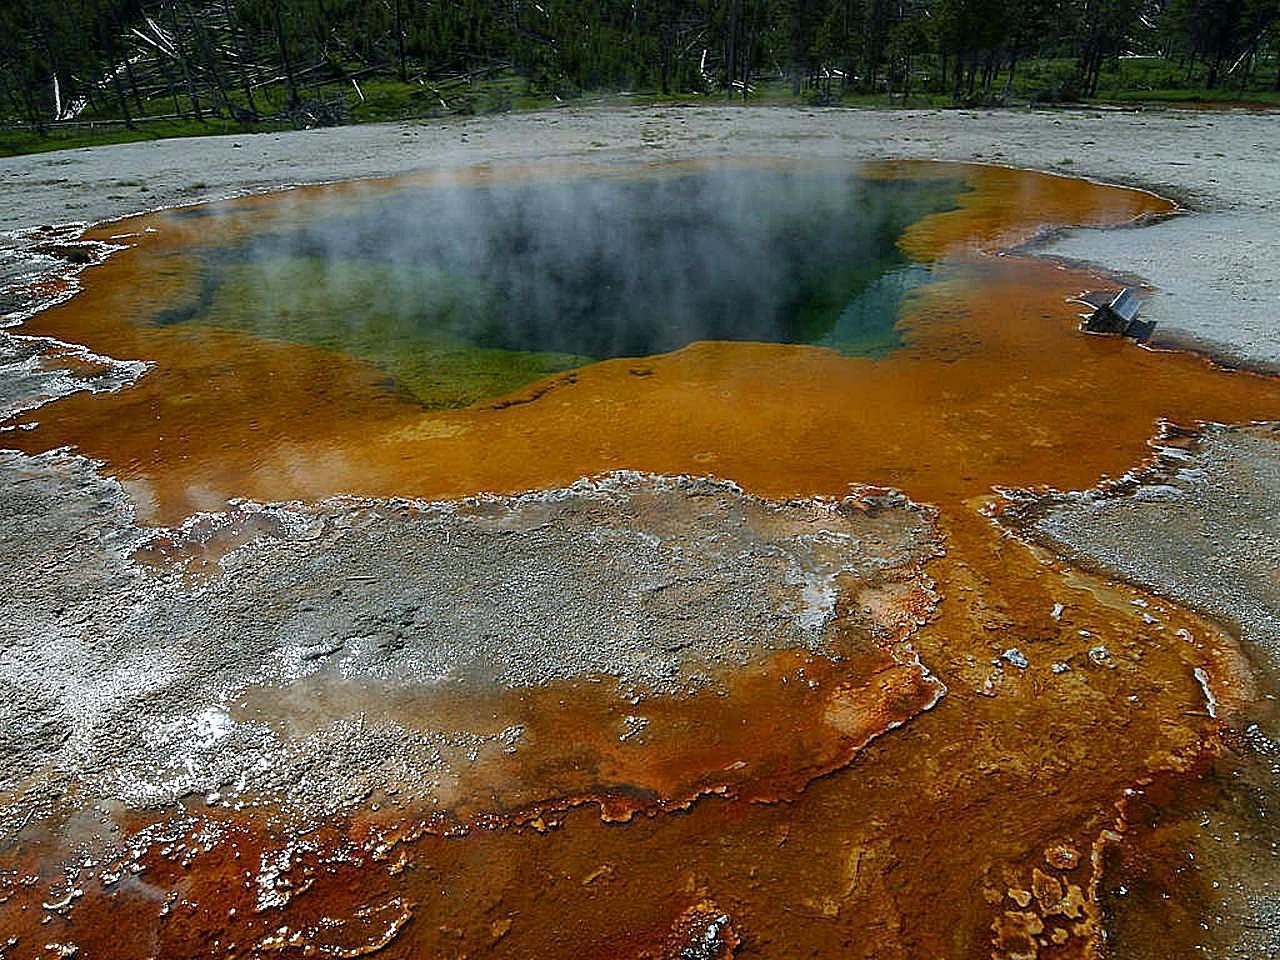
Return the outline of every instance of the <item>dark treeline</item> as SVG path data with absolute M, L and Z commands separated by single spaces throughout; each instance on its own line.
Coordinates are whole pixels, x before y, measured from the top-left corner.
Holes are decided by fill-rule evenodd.
M 160 113 L 199 120 L 211 115 L 249 121 L 310 111 L 310 120 L 341 120 L 339 97 L 326 106 L 318 91 L 341 90 L 364 99 L 364 86 L 390 80 L 417 85 L 447 107 L 442 85 L 495 76 L 518 76 L 533 95 L 565 98 L 586 90 L 637 90 L 742 96 L 766 80 L 818 101 L 854 93 L 946 95 L 963 104 L 1007 100 L 1021 67 L 1048 59 L 1069 65 L 1043 93 L 1047 100 L 1096 96 L 1103 67 L 1126 54 L 1157 56 L 1204 87 L 1242 89 L 1261 80 L 1280 90 L 1280 0 L 5 0 L 0 5 L 0 116 L 38 125 L 78 115 L 116 118 L 124 123 Z

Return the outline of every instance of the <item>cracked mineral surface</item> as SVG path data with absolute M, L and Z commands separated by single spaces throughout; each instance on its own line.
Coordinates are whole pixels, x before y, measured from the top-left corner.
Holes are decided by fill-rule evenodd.
M 176 531 L 139 529 L 122 488 L 80 457 L 56 453 L 32 459 L 9 453 L 0 459 L 7 494 L 0 549 L 12 566 L 0 643 L 0 681 L 8 692 L 0 733 L 6 748 L 4 792 L 163 807 L 193 793 L 281 799 L 309 814 L 322 814 L 378 788 L 472 812 L 561 798 L 555 794 L 511 795 L 503 755 L 551 748 L 526 742 L 523 723 L 471 729 L 430 699 L 440 690 L 453 700 L 586 678 L 609 684 L 621 704 L 643 714 L 648 699 L 724 687 L 723 675 L 784 650 L 875 665 L 868 692 L 847 698 L 847 733 L 865 741 L 880 732 L 877 715 L 892 725 L 931 705 L 943 691 L 900 643 L 929 612 L 933 598 L 919 570 L 939 549 L 930 513 L 889 492 L 833 501 L 763 502 L 724 482 L 618 473 L 554 491 L 442 503 L 351 501 L 316 504 L 238 505 L 226 514 L 197 516 Z M 610 781 L 559 779 L 566 791 L 610 790 Z M 633 791 L 655 789 L 640 773 L 616 784 Z M 484 757 L 487 776 L 466 773 Z M 636 743 L 663 739 L 649 728 Z M 208 545 L 228 551 L 211 561 Z

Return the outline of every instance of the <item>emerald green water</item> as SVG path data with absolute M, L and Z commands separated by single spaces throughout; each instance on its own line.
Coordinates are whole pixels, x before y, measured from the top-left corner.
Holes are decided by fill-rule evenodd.
M 957 180 L 879 180 L 843 172 L 722 168 L 664 176 L 405 189 L 364 198 L 322 197 L 292 224 L 285 216 L 243 242 L 199 251 L 199 294 L 156 315 L 158 324 L 197 323 L 341 351 L 376 363 L 428 408 L 454 407 L 502 395 L 545 376 L 606 358 L 666 353 L 698 340 L 719 339 L 815 344 L 849 355 L 882 356 L 901 344 L 896 324 L 905 298 L 929 277 L 929 267 L 908 261 L 896 244 L 906 227 L 927 214 L 952 208 L 963 185 Z

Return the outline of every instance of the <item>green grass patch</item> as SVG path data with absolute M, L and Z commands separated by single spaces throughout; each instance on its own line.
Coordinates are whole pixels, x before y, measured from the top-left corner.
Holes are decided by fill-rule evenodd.
M 0 128 L 0 157 L 169 138 L 264 132 L 288 128 L 290 124 L 276 123 L 246 124 L 233 120 L 211 119 L 202 123 L 192 120 L 139 121 L 132 129 L 120 124 L 107 124 L 88 122 L 71 125 L 61 124 L 48 128 L 42 133 L 30 128 Z

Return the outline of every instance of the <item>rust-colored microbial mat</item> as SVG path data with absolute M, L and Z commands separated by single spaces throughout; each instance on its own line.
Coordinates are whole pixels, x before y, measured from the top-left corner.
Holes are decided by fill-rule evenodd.
M 1115 282 L 1013 251 L 1040 231 L 1071 223 L 1121 227 L 1172 208 L 1150 194 L 1017 170 L 902 163 L 863 168 L 869 192 L 911 189 L 912 217 L 895 228 L 875 280 L 849 276 L 850 289 L 893 291 L 896 327 L 834 341 L 799 327 L 768 338 L 695 338 L 666 352 L 599 359 L 589 338 L 525 348 L 519 368 L 477 352 L 465 395 L 422 369 L 394 374 L 369 344 L 205 322 L 145 322 L 185 304 L 218 311 L 208 264 L 245 268 L 218 250 L 311 223 L 333 204 L 421 191 L 656 178 L 693 171 L 553 169 L 318 188 L 109 224 L 89 236 L 130 245 L 82 274 L 83 292 L 27 321 L 21 332 L 85 346 L 92 356 L 149 362 L 124 389 L 79 392 L 19 416 L 3 442 L 29 455 L 70 447 L 103 467 L 60 453 L 9 463 L 31 519 L 93 539 L 31 550 L 30 567 L 91 562 L 112 617 L 81 624 L 74 591 L 32 602 L 33 620 L 91 650 L 95 632 L 194 651 L 225 650 L 228 663 L 188 681 L 213 710 L 193 720 L 194 760 L 166 756 L 154 770 L 87 769 L 73 781 L 34 767 L 7 778 L 6 809 L 33 811 L 0 849 L 0 956 L 155 956 L 1079 958 L 1105 952 L 1100 883 L 1143 797 L 1198 778 L 1222 750 L 1224 729 L 1256 692 L 1238 641 L 1218 624 L 1029 548 L 991 523 L 995 487 L 1085 488 L 1142 460 L 1159 422 L 1280 420 L 1280 382 L 1080 332 L 1071 297 Z M 272 745 L 275 768 L 201 780 L 251 730 Z M 181 718 L 154 715 L 137 742 L 168 742 Z M 473 651 L 441 667 L 429 658 L 462 637 Z M 435 609 L 405 593 L 426 582 L 450 605 Z M 51 718 L 35 735 L 78 744 Z

